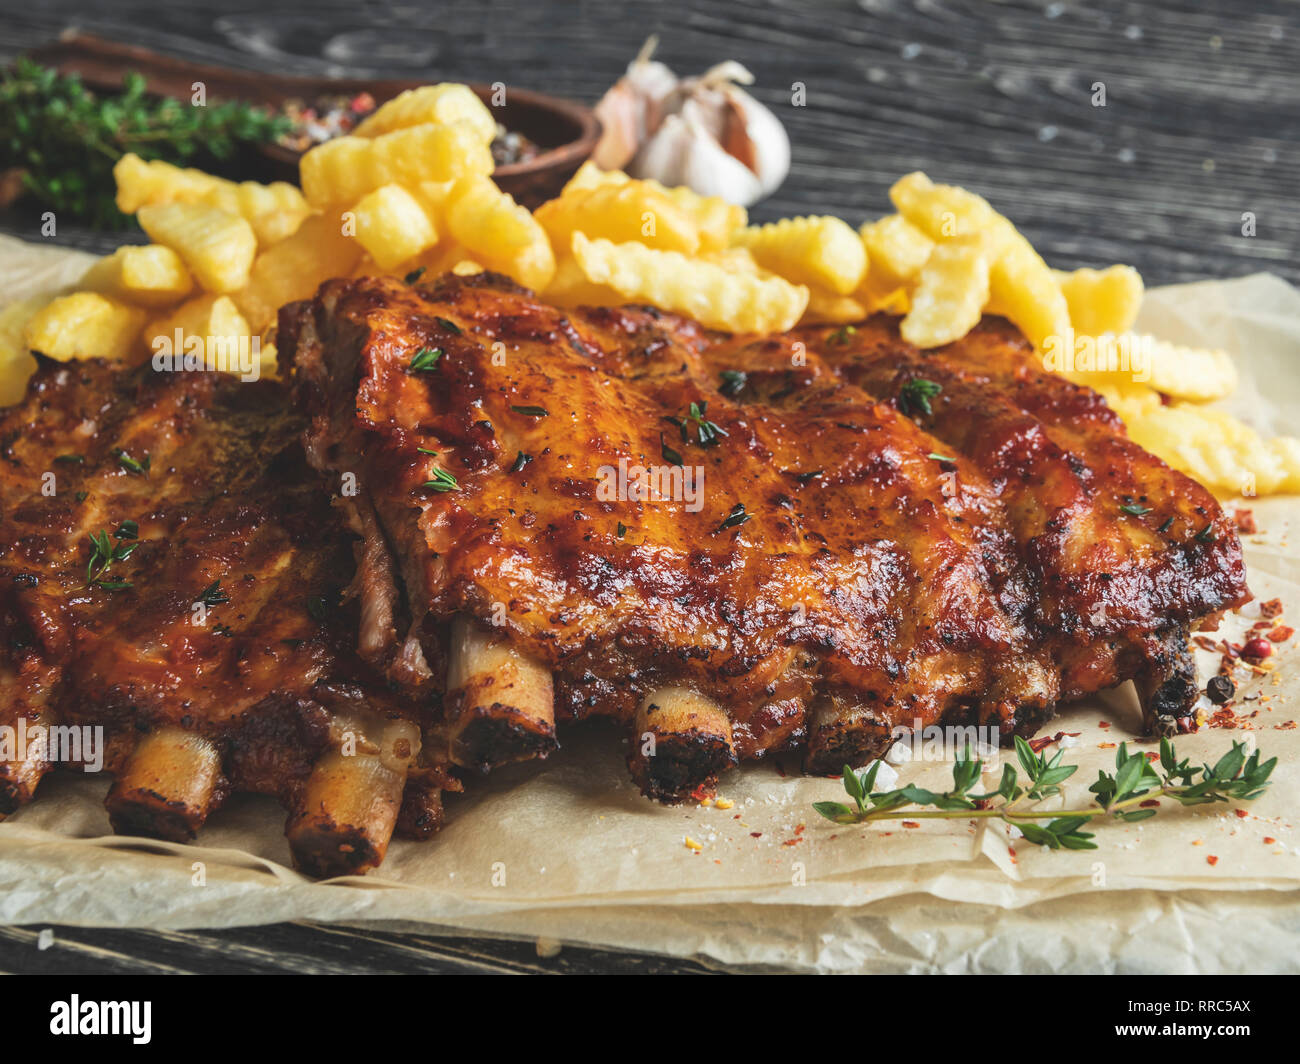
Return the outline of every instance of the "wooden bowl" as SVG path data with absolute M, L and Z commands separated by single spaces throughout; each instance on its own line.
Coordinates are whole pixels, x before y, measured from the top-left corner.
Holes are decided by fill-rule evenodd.
M 194 82 L 203 82 L 210 98 L 242 100 L 278 109 L 291 99 L 310 101 L 326 95 L 369 92 L 380 104 L 404 91 L 436 80 L 302 77 L 246 71 L 196 64 L 137 46 L 72 32 L 31 52 L 29 58 L 66 74 L 77 73 L 89 88 L 103 92 L 119 91 L 125 73 L 137 70 L 145 79 L 148 92 L 189 100 Z M 530 209 L 553 197 L 594 150 L 601 128 L 591 109 L 574 101 L 524 89 L 506 88 L 504 104 L 492 111 L 507 129 L 521 134 L 542 148 L 542 153 L 527 161 L 498 167 L 492 176 L 499 186 Z M 300 152 L 278 145 L 262 145 L 238 159 L 240 178 L 297 182 Z M 473 84 L 469 87 L 487 103 L 493 93 L 490 86 Z

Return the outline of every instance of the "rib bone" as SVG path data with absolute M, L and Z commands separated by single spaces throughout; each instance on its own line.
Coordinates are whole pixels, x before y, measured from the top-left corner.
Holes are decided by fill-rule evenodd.
M 550 673 L 541 665 L 519 653 L 504 641 L 465 618 L 457 618 L 452 627 L 446 710 L 451 760 L 458 765 L 485 771 L 502 764 L 546 756 L 556 747 L 553 700 L 553 685 Z
M 421 751 L 419 729 L 412 721 L 382 720 L 356 712 L 338 716 L 332 729 L 340 745 L 322 756 L 315 764 L 294 812 L 285 830 L 297 868 L 315 877 L 359 874 L 382 863 L 397 821 L 409 767 Z
M 710 699 L 689 688 L 670 686 L 651 692 L 641 702 L 636 713 L 632 752 L 628 760 L 630 772 L 644 794 L 661 801 L 677 801 L 687 798 L 698 786 L 715 783 L 718 774 L 734 763 L 732 723 L 725 709 Z
M 192 840 L 211 809 L 221 770 L 221 756 L 216 746 L 200 734 L 169 725 L 144 736 L 131 754 L 126 766 L 116 779 L 105 802 L 114 831 L 118 833 L 143 835 L 181 842 Z

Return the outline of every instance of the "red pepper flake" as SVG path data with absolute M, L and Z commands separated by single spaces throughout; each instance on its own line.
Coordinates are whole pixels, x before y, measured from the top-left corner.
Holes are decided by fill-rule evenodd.
M 1273 837 L 1269 836 L 1265 836 L 1262 840 L 1264 844 L 1271 845 L 1275 844 L 1277 840 Z
M 903 827 L 911 829 L 920 828 L 920 823 L 916 821 L 905 820 L 901 822 Z
M 1283 605 L 1280 598 L 1275 598 L 1260 604 L 1260 611 L 1262 616 L 1268 618 L 1274 618 L 1283 614 Z
M 1157 807 L 1162 803 L 1155 799 L 1149 799 L 1140 803 L 1140 807 L 1146 808 Z
M 750 835 L 753 838 L 761 838 L 763 833 L 761 832 L 751 832 Z
M 1281 643 L 1286 641 L 1294 635 L 1295 629 L 1289 626 L 1281 625 L 1269 632 L 1267 636 L 1268 640 L 1274 643 Z
M 1241 819 L 1245 819 L 1249 817 L 1249 812 L 1244 809 L 1238 808 L 1233 811 L 1237 817 Z
M 1117 744 L 1108 742 L 1103 743 L 1099 743 L 1098 746 L 1099 749 L 1115 749 Z
M 716 795 L 716 786 L 706 783 L 702 783 L 695 788 L 691 793 L 692 799 L 698 802 L 702 802 L 708 799 L 713 799 Z
M 1048 746 L 1055 743 L 1059 743 L 1062 738 L 1066 736 L 1077 737 L 1080 733 L 1067 733 L 1059 731 L 1052 736 L 1043 736 L 1029 741 L 1030 748 L 1036 753 L 1040 752 Z
M 1144 755 L 1150 764 L 1159 760 L 1159 755 L 1151 750 L 1144 753 Z
M 801 838 L 796 837 L 783 842 L 783 845 L 789 847 L 793 846 L 803 841 Z
M 1297 722 L 1293 720 L 1274 726 L 1276 730 L 1295 730 L 1297 727 Z
M 1257 524 L 1254 518 L 1253 511 L 1248 509 L 1236 509 L 1233 514 L 1233 519 L 1238 531 L 1243 534 L 1255 534 L 1258 530 Z
M 800 835 L 806 830 L 806 826 L 804 823 L 800 823 L 795 830 L 796 835 Z
M 1256 623 L 1251 626 L 1251 631 L 1260 631 L 1273 627 L 1274 621 L 1267 619 L 1256 622 Z
M 1111 722 L 1102 720 L 1098 722 L 1098 727 L 1105 729 L 1111 728 Z
M 1209 865 L 1213 866 L 1217 865 L 1219 858 L 1214 855 L 1208 855 L 1206 859 Z

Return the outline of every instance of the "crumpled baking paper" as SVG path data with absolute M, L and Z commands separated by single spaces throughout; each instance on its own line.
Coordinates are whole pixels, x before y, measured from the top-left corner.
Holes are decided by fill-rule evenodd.
M 1275 670 L 1239 687 L 1236 728 L 1211 728 L 1177 740 L 1182 755 L 1212 762 L 1236 739 L 1281 759 L 1269 791 L 1254 803 L 1185 810 L 1166 801 L 1159 816 L 1138 824 L 1099 824 L 1096 851 L 1048 851 L 1012 837 L 1000 822 L 955 820 L 837 826 L 817 817 L 812 802 L 844 798 L 838 780 L 799 777 L 797 759 L 775 759 L 727 773 L 714 804 L 661 807 L 642 799 L 627 777 L 621 735 L 600 723 L 565 738 L 563 749 L 546 763 L 510 767 L 447 798 L 448 826 L 429 843 L 395 840 L 381 869 L 369 875 L 315 883 L 291 870 L 281 811 L 272 800 L 240 795 L 212 817 L 195 846 L 113 836 L 102 803 L 108 782 L 92 775 L 56 774 L 43 783 L 38 800 L 0 824 L 0 923 L 169 928 L 219 927 L 299 920 L 417 926 L 423 931 L 538 937 L 578 944 L 662 952 L 731 965 L 815 971 L 938 972 L 1223 972 L 1300 970 L 1300 840 L 1293 822 L 1300 799 L 1300 730 L 1296 730 L 1297 654 L 1288 643 L 1274 656 Z M 1227 406 L 1266 432 L 1291 431 L 1300 409 L 1294 363 L 1300 340 L 1300 293 L 1276 277 L 1263 275 L 1152 290 L 1138 326 L 1179 343 L 1227 347 L 1238 359 L 1244 383 Z M 1300 499 L 1233 501 L 1254 510 L 1261 532 L 1245 539 L 1254 602 L 1222 629 L 1234 640 L 1259 617 L 1257 602 L 1277 597 L 1300 612 L 1300 561 L 1287 536 L 1300 515 Z M 1065 759 L 1082 767 L 1067 787 L 1066 802 L 1082 806 L 1098 768 L 1112 769 L 1116 743 L 1134 743 L 1141 714 L 1128 686 L 1069 708 L 1044 733 L 1076 733 Z M 75 282 L 90 256 L 0 238 L 0 290 L 14 300 Z M 903 779 L 946 790 L 952 765 L 923 759 L 897 766 Z

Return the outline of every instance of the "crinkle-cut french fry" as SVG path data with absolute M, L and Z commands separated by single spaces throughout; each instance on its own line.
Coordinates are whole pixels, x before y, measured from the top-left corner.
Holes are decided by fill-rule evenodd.
M 859 234 L 840 219 L 827 216 L 810 216 L 783 219 L 767 225 L 740 230 L 732 239 L 735 244 L 749 249 L 759 265 L 795 283 L 823 288 L 840 295 L 849 295 L 861 281 L 868 267 L 867 252 Z
M 471 123 L 459 122 L 442 125 L 423 125 L 397 130 L 372 138 L 348 136 L 331 139 L 304 153 L 300 163 L 300 177 L 304 194 L 314 208 L 354 203 L 372 190 L 388 184 L 400 184 L 411 189 L 426 181 L 438 182 L 491 174 L 494 165 L 491 151 Z
M 864 284 L 870 282 L 879 289 L 891 290 L 913 282 L 927 260 L 935 242 L 900 214 L 892 214 L 863 225 L 859 232 L 867 251 L 868 269 Z
M 640 184 L 666 195 L 693 219 L 699 233 L 699 251 L 704 252 L 720 251 L 727 248 L 735 235 L 746 226 L 748 217 L 745 209 L 716 196 L 703 196 L 686 186 L 666 186 L 651 179 L 634 179 L 621 171 L 603 171 L 591 161 L 584 163 L 566 185 L 561 197 L 583 190 L 621 186 L 630 183 Z
M 1021 234 L 1012 229 L 991 264 L 989 312 L 1001 314 L 1014 323 L 1031 343 L 1041 350 L 1051 337 L 1068 335 L 1071 328 L 1069 310 L 1064 296 L 1050 268 Z
M 201 286 L 207 291 L 221 293 L 233 292 L 247 284 L 257 249 L 256 237 L 250 225 L 242 216 L 201 203 L 176 202 L 143 206 L 137 214 L 138 221 L 154 243 L 168 246 L 179 255 Z
M 140 352 L 139 336 L 146 317 L 146 312 L 95 292 L 75 292 L 53 300 L 29 318 L 24 328 L 23 341 L 27 348 L 60 361 L 76 359 L 101 358 L 113 361 L 125 360 Z
M 254 331 L 259 333 L 273 323 L 281 305 L 312 295 L 324 280 L 349 274 L 362 256 L 362 248 L 355 240 L 344 234 L 342 211 L 309 216 L 293 235 L 261 253 L 255 262 L 247 285 L 232 296 Z
M 619 184 L 610 184 L 565 195 L 540 206 L 534 215 L 550 237 L 554 248 L 564 251 L 569 247 L 573 232 L 580 231 L 593 238 L 602 237 L 615 243 L 638 242 L 658 249 L 694 253 L 700 247 L 700 232 L 693 218 L 662 189 L 641 181 L 629 181 Z
M 353 136 L 371 138 L 400 129 L 427 124 L 446 124 L 463 120 L 475 130 L 484 143 L 490 144 L 496 135 L 497 122 L 489 109 L 467 85 L 456 83 L 441 83 L 408 90 L 383 104 L 354 128 Z
M 457 83 L 443 83 L 409 90 L 384 104 L 357 127 L 356 135 L 370 137 L 423 124 L 448 124 L 463 122 L 472 128 L 485 145 L 490 145 L 499 132 L 500 126 L 491 108 L 485 104 L 470 87 Z
M 565 254 L 558 257 L 556 270 L 551 282 L 542 294 L 547 301 L 564 307 L 583 306 L 616 306 L 628 301 L 618 291 L 609 286 L 590 281 L 572 254 Z
M 766 279 L 750 276 L 704 260 L 691 259 L 677 252 L 658 251 L 637 243 L 615 244 L 605 239 L 589 240 L 580 232 L 573 235 L 573 254 L 589 281 L 614 288 L 626 301 L 647 303 L 695 318 L 707 327 L 740 332 L 769 332 L 789 330 L 798 320 L 808 303 L 809 289 L 778 278 Z
M 127 213 L 134 213 L 142 207 L 168 203 L 204 203 L 243 217 L 251 224 L 260 247 L 265 247 L 291 234 L 309 211 L 306 202 L 299 188 L 285 182 L 276 182 L 266 185 L 251 181 L 237 183 L 191 168 L 181 168 L 160 160 L 145 161 L 134 155 L 126 155 L 115 165 L 114 173 L 118 188 L 117 207 Z
M 1076 338 L 1069 365 L 1061 365 L 1056 357 L 1047 362 L 1047 368 L 1064 374 L 1077 382 L 1097 388 L 1130 381 L 1147 386 L 1157 392 L 1186 402 L 1206 403 L 1225 398 L 1235 391 L 1239 381 L 1237 369 L 1230 355 L 1222 350 L 1185 347 L 1148 335 L 1129 332 Z
M 115 164 L 113 172 L 117 190 L 116 201 L 118 209 L 127 214 L 134 214 L 143 206 L 180 201 L 195 202 L 217 189 L 233 183 L 193 168 L 181 168 L 160 160 L 145 160 L 133 153 L 127 153 Z
M 423 252 L 437 243 L 438 235 L 433 219 L 422 203 L 401 185 L 390 184 L 368 193 L 353 208 L 357 239 L 380 268 L 388 269 Z
M 1097 336 L 1107 333 L 1119 334 L 1131 329 L 1139 311 L 1144 291 L 1143 281 L 1137 270 L 1130 266 L 1117 264 L 1103 270 L 1079 269 L 1071 272 L 1053 271 L 1066 300 L 1071 324 L 1077 333 Z
M 259 360 L 253 354 L 254 343 L 250 325 L 230 296 L 205 294 L 188 301 L 169 314 L 150 322 L 143 331 L 144 341 L 155 355 L 164 350 L 178 356 L 183 356 L 196 350 L 195 341 L 201 342 L 205 365 L 228 372 L 245 372 L 240 366 Z M 260 347 L 260 336 L 256 346 Z
M 24 335 L 27 322 L 51 301 L 45 296 L 38 296 L 6 305 L 0 312 L 0 405 L 10 405 L 19 401 L 25 393 L 28 380 L 36 368 L 36 362 L 31 354 Z
M 489 178 L 468 179 L 453 191 L 447 205 L 447 225 L 454 239 L 469 251 L 471 257 L 487 269 L 505 274 L 526 287 L 536 290 L 544 289 L 554 275 L 555 259 L 547 234 L 531 213 L 498 188 Z
M 170 248 L 162 245 L 123 246 L 93 264 L 79 282 L 78 287 L 97 292 L 134 305 L 153 308 L 170 306 L 185 298 L 194 288 L 193 280 L 181 257 Z
M 810 296 L 808 305 L 801 320 L 802 324 L 844 324 L 861 321 L 869 315 L 867 307 L 854 297 L 840 295 L 820 289 L 810 289 Z
M 864 306 L 869 314 L 882 313 L 899 316 L 906 315 L 912 305 L 908 286 L 895 285 L 891 280 L 880 276 L 869 270 L 866 278 L 853 294 L 853 298 Z
M 960 187 L 933 183 L 925 173 L 918 171 L 902 176 L 891 188 L 889 195 L 899 214 L 933 241 L 978 238 L 992 244 L 991 253 L 1009 234 L 1010 223 L 980 196 Z
M 1263 495 L 1300 492 L 1300 439 L 1292 437 L 1263 438 L 1252 428 L 1225 412 L 1198 405 L 1181 403 L 1165 406 L 1153 390 L 1145 397 L 1133 395 L 1133 385 L 1124 390 L 1100 389 L 1126 424 L 1130 437 L 1139 445 L 1216 491 L 1225 494 Z
M 937 243 L 919 275 L 915 289 L 911 292 L 911 307 L 899 328 L 904 340 L 922 349 L 950 343 L 966 335 L 978 322 L 989 294 L 989 265 L 983 243 L 976 239 Z

